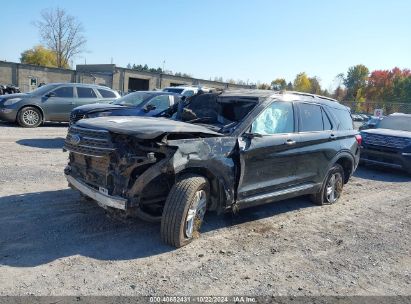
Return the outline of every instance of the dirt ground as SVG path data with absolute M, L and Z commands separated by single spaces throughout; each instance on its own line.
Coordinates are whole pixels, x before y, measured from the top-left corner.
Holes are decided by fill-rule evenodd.
M 36 129 L 22 129 L 9 124 L 0 124 L 0 295 L 258 295 L 411 295 L 411 245 L 411 177 L 403 173 L 386 171 L 373 168 L 360 168 L 344 190 L 344 195 L 337 205 L 322 207 L 314 206 L 304 197 L 242 211 L 238 216 L 208 214 L 202 236 L 186 247 L 176 250 L 161 243 L 158 224 L 150 224 L 134 220 L 122 221 L 106 216 L 104 210 L 92 203 L 81 202 L 77 193 L 67 187 L 63 174 L 68 155 L 60 150 L 68 127 L 63 124 L 49 125 Z

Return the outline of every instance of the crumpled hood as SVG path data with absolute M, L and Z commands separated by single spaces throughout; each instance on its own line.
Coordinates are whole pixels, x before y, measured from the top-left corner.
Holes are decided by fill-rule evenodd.
M 117 116 L 113 116 L 109 117 L 101 117 L 81 120 L 76 123 L 75 126 L 93 129 L 103 129 L 115 133 L 133 135 L 141 139 L 152 139 L 167 133 L 182 134 L 182 133 L 193 134 L 199 134 L 215 136 L 224 136 L 221 134 L 213 131 L 205 127 L 193 124 L 163 118 L 143 117 L 139 117 L 135 116 L 131 117 Z
M 376 129 L 372 129 L 362 130 L 361 133 L 366 134 L 364 135 L 371 134 L 386 136 L 391 136 L 405 138 L 411 139 L 411 132 L 398 130 L 386 129 L 378 128 Z
M 99 111 L 109 110 L 118 109 L 124 109 L 125 107 L 120 105 L 110 104 L 98 103 L 94 103 L 96 104 L 89 104 L 80 106 L 73 109 L 73 111 L 86 112 L 94 112 L 94 110 Z

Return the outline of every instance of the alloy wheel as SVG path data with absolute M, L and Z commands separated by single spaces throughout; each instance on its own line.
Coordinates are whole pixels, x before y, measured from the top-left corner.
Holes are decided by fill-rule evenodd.
M 207 200 L 207 196 L 205 190 L 198 190 L 195 195 L 193 202 L 190 207 L 187 214 L 185 226 L 185 234 L 187 238 L 191 238 L 193 236 L 193 232 L 199 229 L 203 220 L 206 210 Z
M 25 112 L 24 110 L 23 117 L 22 116 L 24 123 L 30 126 L 36 125 L 39 122 L 40 118 L 39 114 L 35 111 L 33 110 L 26 110 Z
M 331 175 L 327 184 L 326 189 L 326 196 L 327 202 L 331 204 L 338 200 L 338 199 L 341 195 L 343 182 L 342 177 L 342 175 L 338 172 L 336 172 Z

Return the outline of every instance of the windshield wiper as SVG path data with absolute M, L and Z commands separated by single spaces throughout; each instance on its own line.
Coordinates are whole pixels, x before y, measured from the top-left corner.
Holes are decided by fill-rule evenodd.
M 213 119 L 212 117 L 200 117 L 202 118 L 198 118 L 187 121 L 184 122 L 189 123 L 193 123 L 202 121 L 206 120 L 205 121 Z
M 230 129 L 231 128 L 233 127 L 238 123 L 234 121 L 235 122 L 232 122 L 222 127 L 219 131 L 219 133 L 224 133 Z

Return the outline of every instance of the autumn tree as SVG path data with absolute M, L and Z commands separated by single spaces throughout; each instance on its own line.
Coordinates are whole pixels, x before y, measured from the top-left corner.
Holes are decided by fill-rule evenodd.
M 287 86 L 287 83 L 285 79 L 282 78 L 278 78 L 276 79 L 271 82 L 271 86 L 275 89 L 280 90 L 285 90 Z
M 70 15 L 63 9 L 57 8 L 53 9 L 42 10 L 40 21 L 39 20 L 34 23 L 39 29 L 42 41 L 45 45 L 48 48 L 54 52 L 56 56 L 56 63 L 57 67 L 63 67 L 67 66 L 71 58 L 83 52 L 86 43 L 86 39 L 83 35 L 84 31 L 82 24 L 74 17 Z
M 37 45 L 31 49 L 26 50 L 21 53 L 21 57 L 20 60 L 22 63 L 50 67 L 57 67 L 56 56 L 55 52 L 51 51 L 53 50 L 48 49 L 41 45 Z M 66 68 L 70 67 L 67 64 L 62 67 Z
M 365 90 L 367 83 L 369 72 L 368 68 L 365 66 L 360 64 L 349 68 L 347 74 L 347 75 L 344 79 L 344 84 L 347 89 L 347 93 L 346 98 L 351 99 L 360 100 L 364 97 Z
M 304 72 L 297 74 L 295 79 L 293 83 L 294 90 L 302 92 L 307 92 L 308 94 L 311 90 L 311 84 L 310 80 L 305 72 Z
M 266 90 L 270 90 L 271 88 L 271 86 L 269 84 L 265 83 L 258 83 L 257 85 L 257 89 Z
M 408 95 L 403 90 L 407 87 L 403 85 L 406 81 L 405 80 L 411 76 L 410 70 L 406 69 L 402 70 L 397 67 L 391 70 L 378 70 L 372 71 L 368 79 L 368 84 L 366 90 L 366 96 L 368 100 L 377 101 L 391 101 L 395 102 L 404 101 L 404 96 Z

